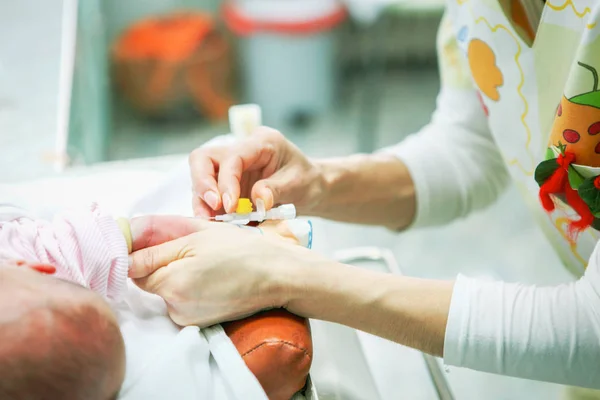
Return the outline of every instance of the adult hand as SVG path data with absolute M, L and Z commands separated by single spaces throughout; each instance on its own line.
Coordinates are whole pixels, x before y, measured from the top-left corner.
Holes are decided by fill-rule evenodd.
M 194 192 L 193 201 L 193 208 L 196 216 L 213 216 L 221 212 L 235 212 L 239 197 L 249 197 L 256 203 L 256 199 L 263 199 L 267 210 L 280 203 L 294 203 L 299 213 L 309 212 L 311 208 L 317 201 L 323 185 L 319 168 L 304 155 L 300 150 L 277 131 L 266 127 L 261 127 L 248 139 L 232 144 L 205 148 L 201 147 L 192 152 L 189 159 Z
M 261 310 L 286 306 L 286 295 L 296 266 L 304 265 L 312 259 L 318 257 L 315 253 L 276 236 L 261 235 L 232 225 L 191 219 L 195 225 L 196 233 L 152 247 L 134 252 L 131 257 L 130 275 L 138 286 L 144 290 L 158 295 L 165 300 L 172 320 L 181 326 L 192 325 L 207 326 L 221 322 L 243 318 Z

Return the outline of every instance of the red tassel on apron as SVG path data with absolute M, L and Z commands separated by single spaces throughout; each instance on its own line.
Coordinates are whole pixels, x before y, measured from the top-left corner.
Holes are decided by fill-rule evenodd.
M 574 243 L 579 233 L 588 228 L 594 222 L 594 217 L 586 203 L 582 200 L 577 191 L 571 188 L 568 178 L 568 168 L 575 160 L 575 155 L 570 152 L 558 155 L 557 160 L 559 167 L 545 183 L 540 187 L 539 196 L 541 203 L 546 211 L 551 212 L 555 210 L 555 204 L 551 195 L 564 194 L 567 203 L 581 218 L 577 220 L 571 220 L 568 227 L 568 237 L 571 242 Z

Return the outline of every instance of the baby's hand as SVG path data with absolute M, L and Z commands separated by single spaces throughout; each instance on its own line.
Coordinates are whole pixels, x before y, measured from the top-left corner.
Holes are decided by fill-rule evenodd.
M 127 243 L 129 253 L 142 249 L 154 246 L 185 236 L 189 235 L 198 231 L 198 220 L 192 218 L 177 216 L 145 216 L 131 219 L 131 221 L 124 219 L 116 220 L 119 226 Z M 312 229 L 310 222 L 302 220 L 291 220 L 287 221 L 266 221 L 260 225 L 260 229 L 266 236 L 275 236 L 279 239 L 283 239 L 305 247 L 310 247 L 312 239 Z
M 122 218 L 117 219 L 117 223 L 122 232 L 127 243 L 129 253 L 138 250 L 157 245 L 197 232 L 198 228 L 195 220 L 191 218 L 179 216 L 144 216 L 133 218 L 129 220 Z

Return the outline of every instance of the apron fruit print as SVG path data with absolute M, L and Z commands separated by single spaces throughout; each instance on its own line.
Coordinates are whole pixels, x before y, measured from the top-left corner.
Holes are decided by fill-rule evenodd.
M 599 236 L 595 228 L 600 228 L 600 178 L 596 179 L 600 172 L 600 95 L 597 71 L 600 67 L 600 55 L 597 63 L 589 61 L 589 54 L 600 54 L 600 42 L 596 20 L 600 14 L 600 2 L 589 0 L 547 0 L 537 30 L 528 29 L 517 7 L 521 4 L 515 0 L 448 0 L 447 12 L 455 36 L 488 120 L 489 127 L 514 182 L 520 190 L 532 214 L 567 268 L 576 276 L 581 276 Z M 579 88 L 593 77 L 593 83 L 584 90 L 574 92 L 575 86 Z
M 558 106 L 545 161 L 539 164 L 536 170 L 536 181 L 541 185 L 540 192 L 540 198 L 544 207 L 548 211 L 553 211 L 555 207 L 551 195 L 556 195 L 572 207 L 579 214 L 579 219 L 572 220 L 569 225 L 569 237 L 571 241 L 575 240 L 576 235 L 591 226 L 600 227 L 600 221 L 595 217 L 600 216 L 600 169 L 596 168 L 600 166 L 600 91 L 598 91 L 598 75 L 595 68 L 579 61 L 577 64 L 593 74 L 593 87 L 591 91 L 567 99 L 564 95 Z
M 590 71 L 594 78 L 594 85 L 589 92 L 577 95 L 568 99 L 564 95 L 558 107 L 550 139 L 550 147 L 557 146 L 561 143 L 566 144 L 566 150 L 577 154 L 576 163 L 592 167 L 600 167 L 600 136 L 596 136 L 600 133 L 600 91 L 598 91 L 598 75 L 595 68 L 579 62 L 578 65 Z

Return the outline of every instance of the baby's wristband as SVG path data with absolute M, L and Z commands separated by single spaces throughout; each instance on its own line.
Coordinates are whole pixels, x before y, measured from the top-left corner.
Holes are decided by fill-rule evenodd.
M 125 218 L 118 218 L 116 221 L 124 237 L 127 244 L 128 252 L 128 254 L 132 253 L 132 235 L 129 220 Z

